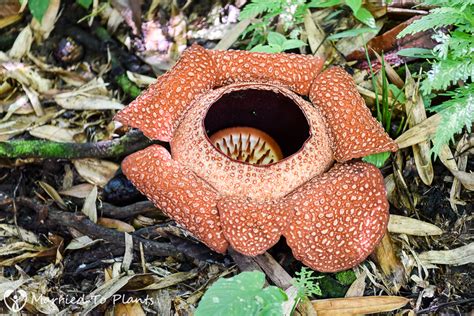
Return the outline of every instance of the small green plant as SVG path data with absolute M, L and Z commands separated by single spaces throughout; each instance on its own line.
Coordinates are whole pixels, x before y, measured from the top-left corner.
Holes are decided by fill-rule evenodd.
M 250 40 L 247 46 L 247 50 L 258 46 L 257 51 L 274 52 L 278 52 L 294 48 L 298 48 L 302 46 L 299 37 L 302 31 L 302 25 L 304 21 L 304 16 L 309 8 L 322 8 L 340 5 L 346 5 L 351 8 L 354 15 L 357 19 L 371 28 L 375 28 L 375 19 L 368 10 L 362 7 L 362 0 L 314 0 L 307 2 L 304 0 L 252 0 L 240 13 L 239 19 L 242 20 L 260 16 L 260 20 L 248 26 L 241 36 L 244 38 L 249 38 Z M 280 32 L 289 33 L 288 38 L 282 35 L 285 41 L 279 39 L 279 45 L 275 44 L 274 39 L 269 39 L 270 35 L 277 27 L 276 25 L 282 26 Z M 280 43 L 286 43 L 286 48 Z
M 277 32 L 269 32 L 267 39 L 268 45 L 259 44 L 252 48 L 250 52 L 260 52 L 273 53 L 277 53 L 292 49 L 299 48 L 306 45 L 303 41 L 295 39 L 288 39 L 283 35 Z
M 49 6 L 50 0 L 28 0 L 28 7 L 32 15 L 37 21 L 41 22 L 45 13 Z M 77 3 L 86 9 L 88 9 L 92 3 L 92 0 L 76 0 Z M 19 0 L 20 3 L 23 4 L 25 0 Z
M 440 113 L 442 120 L 434 135 L 432 152 L 437 155 L 443 146 L 451 141 L 455 134 L 460 133 L 465 126 L 470 133 L 472 123 L 474 119 L 474 84 L 472 80 L 474 73 L 474 0 L 425 0 L 425 4 L 438 7 L 431 10 L 429 14 L 415 21 L 403 30 L 398 36 L 401 37 L 432 29 L 439 31 L 433 37 L 438 43 L 431 52 L 425 50 L 409 49 L 400 51 L 399 55 L 432 58 L 432 65 L 421 84 L 421 91 L 425 96 L 434 97 L 438 93 L 451 98 L 436 106 L 429 106 L 430 110 Z M 449 32 L 439 30 L 449 25 L 453 25 L 453 30 Z M 439 93 L 449 89 L 454 89 L 445 93 Z
M 306 297 L 316 296 L 315 295 L 321 296 L 322 294 L 320 287 L 316 280 L 317 280 L 323 277 L 313 276 L 314 271 L 311 270 L 303 266 L 300 271 L 295 273 L 297 277 L 293 279 L 293 284 L 298 290 L 298 294 L 297 296 L 300 300 Z
M 398 135 L 403 125 L 403 118 L 398 129 L 392 134 L 392 117 L 396 102 L 405 103 L 403 92 L 403 88 L 401 91 L 397 86 L 389 83 L 386 73 L 384 56 L 382 54 L 381 77 L 382 84 L 381 87 L 381 102 L 379 99 L 379 95 L 376 76 L 373 70 L 371 61 L 368 52 L 367 47 L 365 47 L 366 56 L 369 67 L 372 83 L 375 94 L 376 116 L 377 120 L 381 123 L 387 133 L 395 135 Z M 390 156 L 390 152 L 382 152 L 364 157 L 363 161 L 370 163 L 380 168 L 384 165 L 386 161 Z M 389 103 L 389 97 L 390 93 L 394 96 L 393 101 Z
M 280 24 L 283 32 L 289 32 L 289 40 L 297 40 L 302 30 L 301 25 L 304 20 L 304 15 L 308 6 L 305 0 L 253 0 L 246 5 L 239 15 L 239 19 L 243 20 L 259 16 L 261 16 L 260 20 L 248 26 L 241 36 L 244 38 L 251 38 L 246 48 L 249 49 L 258 45 L 264 45 L 268 41 L 270 47 L 270 39 L 267 38 L 272 30 L 276 30 L 275 22 L 278 18 L 278 24 Z
M 281 289 L 275 286 L 269 286 L 264 288 L 265 276 L 262 272 L 255 271 L 251 272 L 243 272 L 231 278 L 222 278 L 216 281 L 205 293 L 200 302 L 195 314 L 197 316 L 218 316 L 222 315 L 231 316 L 262 315 L 268 316 L 273 315 L 277 316 L 282 314 L 282 303 L 288 299 L 286 293 Z
M 362 7 L 362 0 L 312 0 L 308 5 L 309 8 L 322 8 L 335 6 L 342 5 L 346 5 L 351 9 L 354 16 L 356 18 L 361 22 L 366 25 L 370 28 L 376 28 L 375 20 L 371 13 L 366 8 Z

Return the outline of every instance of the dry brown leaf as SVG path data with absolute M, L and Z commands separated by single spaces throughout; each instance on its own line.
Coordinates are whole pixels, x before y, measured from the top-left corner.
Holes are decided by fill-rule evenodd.
M 35 252 L 45 250 L 45 248 L 41 246 L 28 243 L 27 242 L 19 241 L 20 242 L 15 242 L 7 244 L 3 244 L 0 248 L 0 256 L 6 256 L 19 253 L 28 252 Z
M 126 303 L 121 303 L 115 304 L 114 311 L 114 315 L 121 316 L 144 316 L 146 315 L 141 305 L 137 300 L 136 302 Z
M 21 20 L 23 16 L 22 14 L 15 14 L 17 15 L 13 15 L 3 18 L 0 19 L 0 29 L 4 28 Z
M 466 172 L 457 170 L 450 170 L 453 175 L 460 181 L 467 190 L 474 191 L 474 173 L 470 172 Z
M 134 251 L 133 244 L 133 239 L 131 235 L 125 232 L 124 234 L 125 240 L 125 249 L 121 267 L 122 272 L 127 272 L 130 270 L 130 266 L 132 262 L 133 258 L 133 249 Z
M 59 194 L 79 198 L 86 198 L 94 187 L 95 186 L 89 183 L 84 183 L 82 184 L 76 185 L 69 188 L 70 189 L 60 191 Z
M 81 211 L 84 214 L 92 221 L 97 224 L 97 212 L 96 203 L 98 190 L 97 192 L 97 186 L 94 186 L 93 188 L 85 200 Z
M 13 59 L 20 59 L 28 53 L 30 49 L 33 42 L 33 34 L 31 29 L 28 24 L 19 34 L 16 39 L 13 45 L 8 54 Z
M 74 165 L 79 174 L 83 178 L 88 182 L 92 184 L 96 185 L 100 187 L 104 187 L 108 182 L 115 174 L 119 167 L 116 163 L 110 162 L 108 161 L 90 158 L 84 159 L 76 159 L 72 161 Z
M 33 67 L 24 65 L 25 64 L 18 62 L 12 61 L 8 56 L 4 55 L 0 57 L 0 75 L 4 75 L 5 77 L 14 79 L 23 85 L 39 93 L 44 93 L 51 89 L 52 85 L 52 81 L 48 79 L 43 78 Z M 0 56 L 2 53 L 0 51 Z
M 422 122 L 427 118 L 424 102 L 419 92 L 418 86 L 407 67 L 406 68 L 406 80 L 405 93 L 406 97 L 405 110 L 407 114 L 409 127 L 413 127 Z M 429 186 L 432 182 L 434 177 L 434 172 L 431 160 L 431 148 L 430 141 L 426 140 L 412 146 L 416 167 L 419 175 L 423 182 L 424 183 Z
M 59 194 L 52 186 L 47 183 L 42 181 L 38 181 L 39 186 L 63 209 L 66 209 L 66 205 L 64 201 Z
M 58 142 L 74 142 L 74 135 L 80 132 L 80 130 L 76 130 L 63 128 L 57 126 L 49 125 L 44 125 L 32 129 L 29 131 L 30 135 L 38 138 L 45 139 Z
M 2 18 L 17 14 L 20 10 L 21 9 L 20 2 L 17 0 L 1 0 L 0 2 L 2 9 L 0 12 L 0 18 Z
M 359 297 L 343 298 L 316 300 L 311 302 L 317 311 L 319 316 L 353 315 L 362 314 L 378 313 L 392 311 L 400 308 L 406 305 L 410 301 L 406 298 L 397 296 L 375 296 L 371 297 Z
M 452 265 L 457 266 L 472 263 L 474 262 L 474 242 L 469 244 L 455 249 L 449 250 L 431 251 L 423 252 L 418 256 L 421 261 L 425 264 L 435 264 Z
M 366 285 L 366 281 L 365 281 L 367 276 L 366 272 L 362 271 L 355 281 L 353 282 L 347 291 L 345 295 L 345 297 L 358 297 L 363 296 L 365 291 Z
M 84 235 L 86 236 L 81 236 L 73 239 L 67 246 L 65 249 L 68 250 L 75 250 L 87 248 L 98 243 L 102 242 L 102 239 L 99 239 L 93 240 L 88 236 Z
M 441 117 L 439 113 L 431 116 L 422 122 L 411 128 L 398 137 L 395 141 L 398 145 L 400 149 L 415 145 L 421 142 L 429 140 L 434 134 L 438 126 L 441 121 Z
M 31 89 L 26 85 L 22 83 L 22 87 L 28 98 L 37 116 L 43 116 L 45 113 L 39 99 L 39 94 L 35 91 Z
M 26 95 L 22 95 L 14 100 L 13 102 L 7 105 L 7 112 L 4 116 L 0 121 L 1 122 L 7 122 L 13 114 L 29 114 L 33 112 L 33 110 L 30 103 L 28 98 Z
M 441 148 L 439 153 L 439 157 L 441 161 L 449 170 L 462 184 L 467 190 L 474 191 L 474 173 L 470 173 L 459 170 L 455 159 L 448 145 L 444 144 Z
M 0 262 L 0 267 L 8 267 L 13 266 L 17 263 L 21 262 L 27 259 L 38 257 L 42 255 L 42 251 L 46 251 L 49 249 L 47 248 L 43 247 L 39 248 L 33 252 L 25 252 L 17 256 L 5 259 L 1 261 Z
M 100 225 L 108 228 L 115 229 L 121 232 L 134 232 L 135 228 L 131 225 L 122 221 L 115 219 L 110 218 L 100 217 L 97 222 Z
M 56 103 L 65 109 L 74 110 L 119 110 L 124 108 L 124 105 L 119 102 L 105 96 L 96 96 L 94 95 L 88 96 L 76 94 L 77 95 L 67 96 L 65 92 L 64 94 L 59 94 L 54 97 Z
M 4 224 L 0 224 L 0 237 L 17 237 L 21 239 L 23 241 L 27 242 L 31 244 L 40 245 L 40 242 L 38 237 L 33 233 L 20 227 L 13 225 Z
M 181 283 L 187 280 L 195 278 L 199 274 L 194 270 L 186 272 L 179 272 L 168 275 L 162 278 L 158 278 L 157 276 L 150 274 L 142 274 L 136 275 L 134 279 L 128 284 L 123 289 L 134 291 L 145 290 L 156 290 L 161 289 Z
M 157 80 L 157 78 L 144 75 L 128 71 L 126 73 L 128 78 L 133 82 L 140 87 L 147 87 L 151 84 L 155 83 Z
M 391 214 L 390 217 L 388 227 L 389 232 L 394 233 L 411 235 L 416 236 L 430 236 L 439 235 L 443 234 L 443 231 L 435 225 L 422 221 L 408 217 Z
M 107 281 L 100 286 L 86 297 L 86 301 L 87 303 L 83 305 L 83 309 L 80 315 L 86 315 L 101 303 L 101 301 L 106 300 L 111 297 L 125 285 L 129 282 L 128 281 L 134 277 L 134 275 L 119 275 Z M 100 297 L 100 300 L 96 299 L 91 299 L 95 297 Z
M 54 107 L 50 107 L 45 109 L 45 115 L 39 118 L 35 114 L 21 115 L 16 115 L 10 119 L 6 122 L 0 123 L 0 141 L 4 141 L 14 136 L 22 133 L 27 130 L 31 127 L 38 126 L 44 124 L 53 118 L 63 113 L 62 111 L 58 112 Z

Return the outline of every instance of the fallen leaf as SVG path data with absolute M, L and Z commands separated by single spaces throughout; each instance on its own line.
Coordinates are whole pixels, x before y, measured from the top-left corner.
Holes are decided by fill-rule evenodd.
M 66 190 L 59 191 L 59 194 L 79 198 L 86 198 L 94 187 L 95 186 L 89 183 L 82 183 L 84 184 L 80 184 L 73 186 Z
M 449 250 L 429 251 L 421 253 L 418 257 L 423 263 L 428 264 L 435 264 L 452 265 L 456 266 L 468 264 L 474 262 L 474 242 L 469 244 L 455 249 Z
M 20 59 L 28 53 L 30 49 L 33 42 L 33 34 L 31 29 L 28 24 L 19 34 L 16 39 L 13 45 L 8 54 L 13 59 Z
M 409 127 L 413 127 L 427 119 L 425 107 L 423 100 L 419 92 L 418 84 L 416 83 L 407 67 L 404 68 L 406 69 L 405 90 L 406 99 L 405 108 Z M 431 159 L 431 145 L 429 139 L 412 146 L 416 168 L 421 179 L 428 187 L 432 183 L 434 176 L 434 171 Z
M 30 135 L 38 138 L 45 139 L 58 142 L 74 142 L 74 135 L 80 132 L 80 130 L 76 130 L 63 128 L 57 126 L 49 125 L 44 125 L 32 129 L 29 131 Z
M 141 305 L 137 300 L 136 302 L 126 303 L 121 303 L 115 304 L 114 311 L 114 315 L 121 316 L 144 316 L 146 315 Z
M 98 190 L 97 192 L 97 186 L 94 186 L 93 188 L 85 200 L 81 211 L 84 214 L 92 221 L 97 224 L 97 212 L 96 203 Z
M 59 194 L 52 186 L 47 183 L 42 181 L 38 181 L 39 186 L 63 209 L 66 209 L 66 205 L 64 201 Z
M 121 274 L 107 281 L 100 286 L 86 297 L 86 301 L 87 303 L 83 305 L 83 308 L 80 315 L 86 315 L 101 303 L 101 302 L 106 300 L 111 297 L 125 285 L 129 282 L 128 281 L 134 277 L 134 275 L 125 275 Z M 95 297 L 100 299 L 91 299 Z
M 124 105 L 119 102 L 107 97 L 103 96 L 87 96 L 81 95 L 65 96 L 65 94 L 57 94 L 54 98 L 55 102 L 63 108 L 71 110 L 119 110 L 124 108 Z
M 395 141 L 400 149 L 415 145 L 421 142 L 429 140 L 435 133 L 438 126 L 441 121 L 441 117 L 439 113 L 434 115 L 433 115 L 408 130 L 398 137 Z
M 104 187 L 108 182 L 115 174 L 119 167 L 119 165 L 108 161 L 90 158 L 84 159 L 76 159 L 72 161 L 76 169 L 80 176 L 90 183 L 96 185 L 100 187 Z
M 311 302 L 317 311 L 319 316 L 351 315 L 361 314 L 378 313 L 392 311 L 400 308 L 406 305 L 410 301 L 406 298 L 397 296 L 373 296 L 369 297 L 359 297 L 341 298 L 317 300 Z
M 0 224 L 0 237 L 17 237 L 21 239 L 21 240 L 31 244 L 40 245 L 40 242 L 38 237 L 32 232 L 28 231 L 23 228 L 12 225 L 4 224 Z
M 94 245 L 103 241 L 102 239 L 98 239 L 94 240 L 90 238 L 91 237 L 84 235 L 86 236 L 81 236 L 73 239 L 67 246 L 64 250 L 76 250 L 81 249 L 88 248 L 93 245 Z
M 416 236 L 430 236 L 439 235 L 443 234 L 443 231 L 435 225 L 422 221 L 408 217 L 391 214 L 389 220 L 388 228 L 389 232 L 394 233 L 411 235 Z
M 131 225 L 122 221 L 116 219 L 100 217 L 97 222 L 101 226 L 113 229 L 115 229 L 121 232 L 134 232 L 135 228 Z

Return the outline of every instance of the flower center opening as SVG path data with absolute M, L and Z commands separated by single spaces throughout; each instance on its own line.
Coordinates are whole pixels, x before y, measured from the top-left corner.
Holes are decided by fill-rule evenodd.
M 281 93 L 267 90 L 253 89 L 246 89 L 230 92 L 221 96 L 209 109 L 204 120 L 204 125 L 208 136 L 214 147 L 232 159 L 251 164 L 264 165 L 274 163 L 292 155 L 299 151 L 310 136 L 310 129 L 308 121 L 305 115 L 298 105 L 290 98 Z

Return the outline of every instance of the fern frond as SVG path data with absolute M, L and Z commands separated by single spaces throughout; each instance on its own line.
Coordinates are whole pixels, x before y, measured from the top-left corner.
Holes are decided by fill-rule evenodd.
M 442 6 L 460 7 L 462 9 L 460 10 L 464 10 L 469 6 L 474 5 L 474 0 L 425 0 L 424 3 L 425 5 Z
M 444 7 L 440 8 L 437 8 L 430 11 L 430 14 L 423 17 L 409 25 L 401 32 L 397 36 L 397 38 L 401 38 L 409 34 L 413 34 L 431 29 L 436 29 L 445 26 L 455 24 L 460 24 L 469 23 L 465 19 L 464 14 L 458 8 L 448 7 Z
M 252 0 L 252 2 L 246 5 L 240 13 L 239 18 L 239 20 L 242 20 L 254 17 L 254 16 L 267 12 L 272 11 L 277 8 L 280 7 L 280 1 L 266 0 Z
M 430 94 L 432 90 L 446 90 L 451 85 L 456 84 L 460 80 L 465 81 L 474 76 L 474 60 L 455 60 L 448 59 L 444 60 L 440 60 L 434 63 L 431 70 L 427 71 L 427 78 L 422 83 L 421 88 L 422 92 L 426 95 Z
M 472 83 L 467 86 L 457 89 L 453 92 L 446 94 L 452 97 L 450 100 L 446 101 L 440 105 L 432 108 L 434 110 L 440 113 L 442 117 L 441 122 L 437 129 L 433 139 L 433 147 L 432 151 L 437 155 L 444 144 L 448 144 L 453 139 L 454 135 L 460 133 L 465 126 L 470 133 L 471 131 L 471 127 L 474 121 L 474 83 Z

